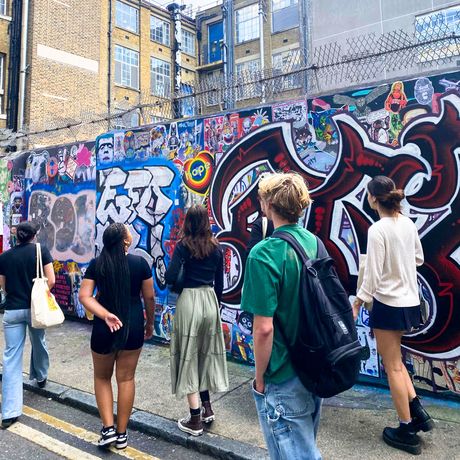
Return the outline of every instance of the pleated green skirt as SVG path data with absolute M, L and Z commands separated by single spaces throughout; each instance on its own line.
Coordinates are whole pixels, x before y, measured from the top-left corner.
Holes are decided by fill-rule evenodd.
M 196 288 L 187 288 L 183 290 L 177 301 L 170 343 L 170 360 L 172 392 L 178 398 L 182 398 L 186 395 L 200 391 L 222 392 L 228 390 L 228 380 L 226 354 L 218 301 L 213 288 L 208 286 Z

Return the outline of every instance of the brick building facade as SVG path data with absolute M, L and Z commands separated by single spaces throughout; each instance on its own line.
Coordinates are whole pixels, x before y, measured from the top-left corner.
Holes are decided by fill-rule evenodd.
M 24 128 L 30 132 L 51 131 L 29 137 L 33 147 L 94 138 L 102 132 L 115 127 L 128 127 L 177 116 L 173 111 L 171 95 L 178 80 L 183 84 L 191 84 L 195 78 L 196 56 L 196 38 L 194 22 L 180 13 L 181 37 L 176 37 L 177 26 L 173 19 L 173 12 L 141 0 L 34 0 L 27 3 L 30 7 L 18 12 L 15 19 L 20 27 L 26 17 L 28 24 L 28 34 L 16 41 L 16 53 L 26 58 L 25 70 L 18 59 L 15 74 L 25 74 L 24 108 L 22 118 L 20 83 L 14 92 L 17 110 L 9 111 L 15 119 L 14 130 Z M 8 24 L 12 18 L 1 14 L 2 0 L 0 0 L 0 63 L 3 58 L 5 70 L 11 38 L 8 34 Z M 6 109 L 0 113 L 0 127 L 5 127 Z M 126 114 L 109 121 L 98 121 L 118 113 Z M 17 148 L 27 148 L 26 144 L 18 142 Z M 180 66 L 176 61 L 180 53 Z M 7 76 L 3 76 L 4 89 Z

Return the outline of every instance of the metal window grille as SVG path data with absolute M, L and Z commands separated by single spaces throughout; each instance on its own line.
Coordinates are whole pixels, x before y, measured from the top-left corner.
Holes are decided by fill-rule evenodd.
M 236 64 L 237 86 L 237 100 L 242 100 L 257 97 L 261 95 L 262 87 L 260 80 L 260 59 L 256 59 Z M 259 77 L 253 78 L 250 77 L 258 76 Z M 251 84 L 249 80 L 253 80 Z
M 302 87 L 302 75 L 299 73 L 292 73 L 301 68 L 301 55 L 299 49 L 284 51 L 286 52 L 277 53 L 272 56 L 273 66 L 273 76 L 277 78 L 273 78 L 274 91 L 286 91 Z
M 169 98 L 171 94 L 171 63 L 152 57 L 151 60 L 151 91 L 152 95 Z
M 449 8 L 422 15 L 416 17 L 415 22 L 415 38 L 420 42 L 428 42 L 452 34 L 460 34 L 460 4 Z M 458 56 L 458 43 L 453 43 L 447 38 L 443 40 L 438 41 L 434 51 L 431 44 L 421 48 L 418 58 L 418 62 L 426 62 L 432 60 L 436 60 L 442 57 L 445 53 L 454 52 L 456 51 Z

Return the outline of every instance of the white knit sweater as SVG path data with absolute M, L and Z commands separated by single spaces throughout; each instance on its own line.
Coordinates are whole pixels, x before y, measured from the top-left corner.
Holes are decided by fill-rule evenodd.
M 396 217 L 384 217 L 370 227 L 368 233 L 367 256 L 362 284 L 356 296 L 365 302 L 371 302 L 373 297 L 384 304 L 395 307 L 407 307 L 419 305 L 419 301 L 416 270 L 416 266 L 422 265 L 424 261 L 423 251 L 415 224 L 406 216 L 400 215 Z

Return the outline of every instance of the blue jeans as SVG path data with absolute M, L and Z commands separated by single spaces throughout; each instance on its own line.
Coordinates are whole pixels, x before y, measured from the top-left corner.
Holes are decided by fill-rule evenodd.
M 47 378 L 49 363 L 49 357 L 45 341 L 45 329 L 36 329 L 31 327 L 31 313 L 30 309 L 22 309 L 20 310 L 5 310 L 3 321 L 5 344 L 3 359 L 2 392 L 2 419 L 7 419 L 16 417 L 22 414 L 23 397 L 23 379 L 22 375 L 23 365 L 23 352 L 26 335 L 26 329 L 29 328 L 29 334 L 32 347 L 30 366 L 30 379 L 35 379 L 41 381 Z
M 252 387 L 260 424 L 270 456 L 271 460 L 321 460 L 321 455 L 316 445 L 316 438 L 319 422 L 322 400 L 311 393 L 303 386 L 298 377 L 294 378 L 280 384 L 266 383 L 264 395 L 256 391 L 253 383 Z

